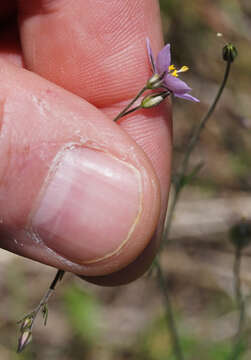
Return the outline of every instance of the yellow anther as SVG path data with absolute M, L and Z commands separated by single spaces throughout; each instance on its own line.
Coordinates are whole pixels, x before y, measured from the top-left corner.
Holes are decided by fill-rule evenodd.
M 173 75 L 172 76 L 178 77 L 178 72 L 179 71 L 175 70 L 169 74 Z
M 169 71 L 175 70 L 175 66 L 173 64 L 169 66 Z

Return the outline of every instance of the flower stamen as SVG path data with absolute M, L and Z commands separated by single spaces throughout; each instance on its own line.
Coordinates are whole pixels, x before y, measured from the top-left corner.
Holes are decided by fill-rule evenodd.
M 170 65 L 168 68 L 170 76 L 171 75 L 175 77 L 176 77 L 180 76 L 178 74 L 181 72 L 185 72 L 189 70 L 189 67 L 187 66 L 183 66 L 179 69 L 176 69 L 175 65 L 171 64 L 173 65 Z

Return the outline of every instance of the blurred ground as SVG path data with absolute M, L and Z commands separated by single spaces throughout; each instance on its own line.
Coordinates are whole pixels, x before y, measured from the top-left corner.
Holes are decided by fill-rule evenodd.
M 183 76 L 193 89 L 193 95 L 201 99 L 200 105 L 178 100 L 174 101 L 174 145 L 175 149 L 173 171 L 177 169 L 192 130 L 206 111 L 216 92 L 223 75 L 225 65 L 220 55 L 224 39 L 216 37 L 217 32 L 223 33 L 226 40 L 232 42 L 237 46 L 239 55 L 233 66 L 227 88 L 219 105 L 206 127 L 191 162 L 191 168 L 202 161 L 204 165 L 198 176 L 184 191 L 178 205 L 173 224 L 169 248 L 162 253 L 161 261 L 169 288 L 182 345 L 188 360 L 224 360 L 229 352 L 231 338 L 236 330 L 237 312 L 232 298 L 233 290 L 232 279 L 233 249 L 229 241 L 229 228 L 243 217 L 251 221 L 251 98 L 251 4 L 250 0 L 223 0 L 219 1 L 205 0 L 160 0 L 165 40 L 172 44 L 173 60 L 178 66 L 187 65 L 192 69 Z M 54 275 L 54 270 L 2 251 L 0 259 L 0 291 L 1 295 L 0 322 L 0 359 L 6 360 L 25 359 L 68 360 L 72 359 L 131 360 L 172 360 L 170 338 L 164 319 L 164 309 L 154 273 L 127 286 L 116 288 L 100 288 L 83 282 L 68 273 L 50 303 L 48 324 L 45 329 L 38 320 L 34 333 L 33 343 L 22 355 L 16 355 L 17 321 L 37 304 Z M 251 249 L 247 248 L 243 257 L 242 280 L 245 294 L 251 294 Z M 251 303 L 247 301 L 247 334 L 250 334 Z M 251 359 L 251 344 L 247 344 L 243 360 Z

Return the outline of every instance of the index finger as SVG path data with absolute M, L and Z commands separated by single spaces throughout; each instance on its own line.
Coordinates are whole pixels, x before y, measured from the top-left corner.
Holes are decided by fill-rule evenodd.
M 153 41 L 155 51 L 161 47 L 162 41 L 158 2 L 154 0 L 110 0 L 106 1 L 94 0 L 77 0 L 73 1 L 67 0 L 36 0 L 32 1 L 20 0 L 19 5 L 21 38 L 25 61 L 28 68 L 57 84 L 62 86 L 82 97 L 98 107 L 105 107 L 133 97 L 142 84 L 142 79 L 146 79 L 149 74 L 149 69 L 146 65 L 146 55 L 145 40 L 148 35 Z

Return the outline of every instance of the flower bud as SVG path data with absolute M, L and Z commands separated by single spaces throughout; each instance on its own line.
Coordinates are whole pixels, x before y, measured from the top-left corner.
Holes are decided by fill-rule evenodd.
M 141 107 L 144 108 L 150 108 L 158 105 L 171 93 L 167 92 L 163 92 L 165 93 L 161 93 L 152 95 L 148 95 L 144 97 L 141 103 Z
M 223 51 L 222 56 L 223 56 L 223 60 L 229 62 L 233 62 L 237 56 L 238 54 L 236 47 L 233 44 L 229 43 L 223 47 Z
M 147 89 L 156 89 L 160 87 L 161 87 L 161 86 L 163 82 L 163 77 L 162 77 L 158 74 L 156 73 L 148 80 L 146 85 Z
M 26 331 L 22 333 L 19 339 L 17 352 L 19 353 L 22 352 L 23 349 L 30 343 L 32 339 L 32 335 L 31 331 Z

